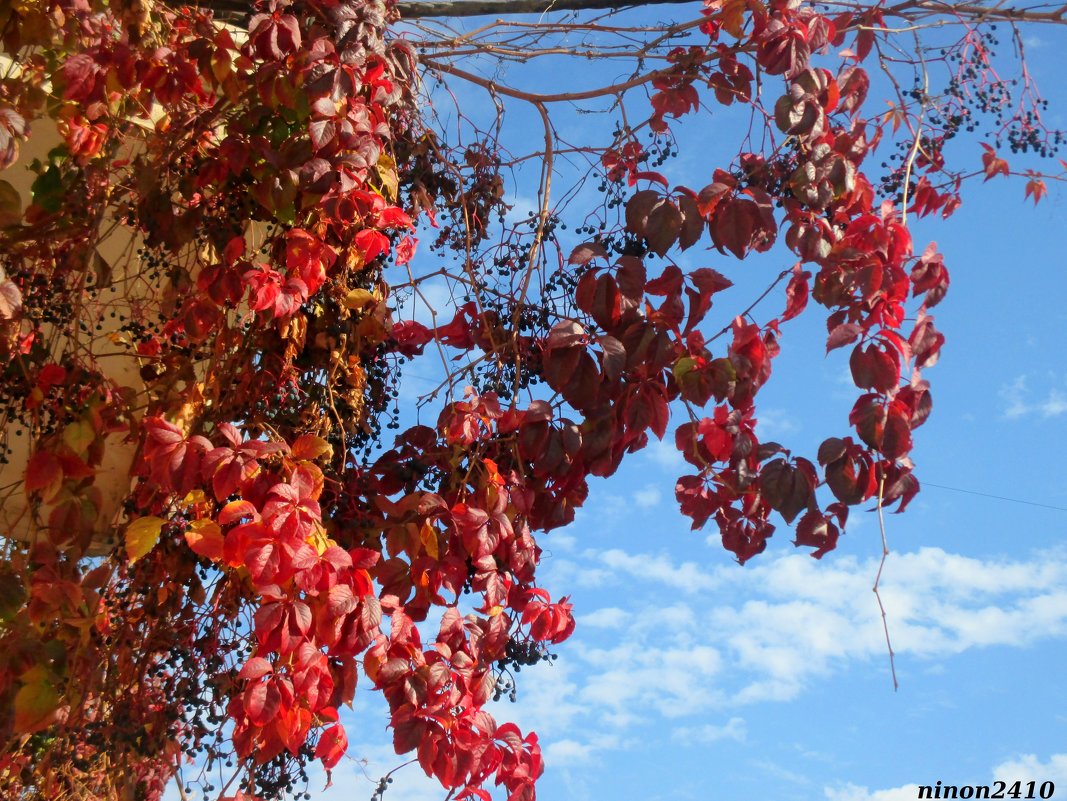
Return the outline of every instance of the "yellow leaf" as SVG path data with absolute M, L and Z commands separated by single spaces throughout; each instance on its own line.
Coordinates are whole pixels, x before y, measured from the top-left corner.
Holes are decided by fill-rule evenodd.
M 328 536 L 324 528 L 320 524 L 316 524 L 306 541 L 315 548 L 317 552 L 320 556 L 330 547 L 337 544 L 334 540 Z
M 391 156 L 383 152 L 380 156 L 377 166 L 383 196 L 392 201 L 396 201 L 399 186 L 395 163 Z
M 743 34 L 743 26 L 745 19 L 746 3 L 742 0 L 729 0 L 724 4 L 720 13 L 720 19 L 724 29 L 732 36 L 739 39 Z
M 189 492 L 181 501 L 181 506 L 186 510 L 198 505 L 206 504 L 208 500 L 204 490 L 196 489 Z
M 499 615 L 504 611 L 504 606 L 498 605 L 491 608 L 488 612 L 489 617 L 495 617 Z
M 24 734 L 32 733 L 49 725 L 59 704 L 59 695 L 48 679 L 44 670 L 30 670 L 22 677 L 25 682 L 14 697 L 15 714 L 14 725 L 15 731 Z
M 135 562 L 150 552 L 157 545 L 162 528 L 166 521 L 161 518 L 152 516 L 140 518 L 131 522 L 127 528 L 125 536 L 125 543 L 127 555 L 131 563 Z
M 357 310 L 363 308 L 375 300 L 373 293 L 366 289 L 362 288 L 357 288 L 348 292 L 343 303 L 347 308 Z

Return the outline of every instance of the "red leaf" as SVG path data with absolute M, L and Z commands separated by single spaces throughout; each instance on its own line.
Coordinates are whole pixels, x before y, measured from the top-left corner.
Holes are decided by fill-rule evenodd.
M 356 609 L 359 603 L 350 586 L 346 584 L 338 584 L 330 588 L 328 595 L 327 609 L 332 617 L 342 617 L 350 613 Z
M 896 350 L 885 346 L 885 350 L 874 343 L 865 348 L 856 347 L 850 358 L 850 367 L 856 386 L 862 389 L 871 389 L 883 393 L 889 393 L 897 388 L 900 380 L 900 358 Z
M 25 488 L 28 493 L 39 494 L 42 500 L 47 503 L 54 499 L 62 485 L 63 473 L 59 458 L 51 452 L 42 450 L 34 453 L 27 463 L 25 482 Z
M 276 717 L 281 705 L 282 697 L 272 681 L 254 683 L 243 693 L 244 708 L 249 720 L 256 725 L 261 726 L 272 722 Z
M 761 493 L 771 507 L 780 513 L 787 523 L 791 523 L 798 513 L 807 506 L 814 493 L 814 485 L 807 471 L 792 466 L 784 459 L 779 458 L 770 462 L 763 467 L 760 473 L 759 485 Z
M 674 245 L 682 231 L 683 217 L 677 206 L 670 199 L 664 198 L 649 212 L 644 229 L 644 236 L 651 251 L 662 257 Z
M 249 680 L 256 680 L 268 674 L 273 673 L 273 667 L 268 659 L 261 657 L 253 657 L 245 663 L 238 675 L 238 679 Z
M 861 396 L 856 402 L 849 416 L 849 421 L 855 428 L 863 442 L 871 448 L 878 449 L 881 444 L 887 413 L 884 401 L 879 395 L 868 393 Z
M 248 26 L 250 43 L 253 45 L 256 55 L 265 60 L 278 59 L 297 50 L 302 42 L 299 22 L 295 16 L 276 12 L 270 14 L 257 14 L 252 17 Z
M 369 228 L 365 228 L 356 233 L 353 239 L 354 244 L 362 255 L 364 263 L 369 263 L 382 254 L 390 252 L 390 241 L 382 232 Z
M 834 327 L 830 333 L 827 342 L 827 352 L 851 343 L 855 341 L 859 336 L 862 330 L 859 325 L 851 323 L 843 323 Z
M 816 549 L 811 555 L 818 559 L 835 548 L 839 537 L 839 529 L 829 518 L 816 511 L 810 511 L 801 518 L 796 529 L 796 538 L 793 543 L 798 547 L 812 547 Z
M 309 131 L 311 142 L 316 151 L 323 150 L 334 141 L 337 136 L 337 121 L 334 119 L 318 119 L 312 120 L 309 124 Z
M 405 236 L 397 245 L 394 251 L 394 255 L 397 266 L 403 266 L 408 263 L 414 258 L 419 240 L 411 236 Z
M 906 455 L 912 449 L 912 440 L 908 421 L 899 405 L 895 404 L 889 408 L 879 449 L 888 459 L 898 459 Z
M 616 281 L 610 274 L 602 274 L 596 280 L 594 285 L 591 306 L 588 310 L 597 324 L 606 330 L 612 330 L 619 324 L 622 314 L 622 305 L 621 298 Z
M 642 190 L 637 192 L 627 201 L 625 210 L 626 226 L 629 231 L 638 236 L 643 237 L 647 236 L 646 228 L 651 211 L 661 199 L 661 195 L 654 190 Z
M 798 265 L 793 271 L 793 275 L 788 284 L 786 290 L 787 303 L 785 311 L 781 317 L 781 321 L 786 321 L 792 319 L 804 311 L 807 305 L 809 294 L 809 282 L 811 278 L 811 273 L 807 271 L 802 271 Z
M 941 348 L 945 340 L 944 335 L 937 331 L 934 325 L 934 318 L 920 309 L 917 322 L 908 340 L 915 362 L 915 367 L 919 369 L 932 366 L 937 362 Z
M 983 169 L 986 181 L 1000 174 L 1007 176 L 1010 175 L 1010 169 L 1008 163 L 1003 159 L 997 157 L 996 152 L 992 147 L 985 143 L 980 143 L 984 151 L 982 157 Z
M 391 335 L 397 346 L 396 350 L 403 355 L 409 357 L 420 355 L 425 345 L 433 340 L 433 334 L 426 326 L 414 321 L 401 321 L 393 324 L 391 330 Z
M 96 94 L 97 77 L 100 69 L 93 57 L 86 53 L 78 53 L 67 60 L 62 67 L 62 71 L 64 83 L 64 98 L 86 106 Z
M 327 770 L 331 769 L 337 764 L 347 751 L 348 747 L 348 739 L 344 727 L 338 723 L 324 730 L 316 746 L 315 757 L 321 761 Z
M 568 264 L 586 265 L 595 258 L 608 259 L 609 255 L 607 251 L 603 245 L 597 242 L 588 242 L 575 247 L 568 259 Z
M 773 203 L 763 190 L 747 189 L 745 193 L 750 194 L 753 199 L 741 198 L 726 199 L 719 203 L 711 220 L 710 229 L 714 244 L 721 252 L 725 248 L 742 260 L 750 249 L 761 253 L 769 249 L 775 240 L 777 229 L 771 208 Z
M 687 295 L 690 300 L 690 312 L 684 332 L 686 334 L 702 321 L 711 307 L 713 295 L 732 286 L 732 282 L 716 270 L 707 267 L 694 269 L 688 276 L 695 287 L 695 291 L 687 289 Z

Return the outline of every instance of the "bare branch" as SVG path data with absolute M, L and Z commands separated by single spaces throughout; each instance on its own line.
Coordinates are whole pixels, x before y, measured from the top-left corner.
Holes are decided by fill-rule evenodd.
M 691 4 L 692 0 L 593 0 L 456 0 L 442 2 L 421 2 L 416 0 L 397 3 L 397 9 L 403 19 L 438 17 L 510 16 L 520 14 L 539 14 L 552 11 L 614 10 L 632 7 L 669 4 L 676 5 Z M 250 13 L 251 5 L 247 0 L 204 0 L 199 5 L 213 11 L 218 15 L 233 19 L 244 19 Z M 168 4 L 181 5 L 173 0 L 169 0 Z
M 402 18 L 492 16 L 585 10 L 616 9 L 652 5 L 671 4 L 675 5 L 688 4 L 686 0 L 595 0 L 475 0 L 443 2 L 400 2 L 397 6 Z

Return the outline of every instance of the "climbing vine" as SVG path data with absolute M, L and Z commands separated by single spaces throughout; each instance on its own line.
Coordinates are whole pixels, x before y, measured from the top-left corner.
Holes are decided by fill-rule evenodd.
M 207 766 L 198 786 L 213 797 L 247 801 L 303 792 L 311 761 L 333 769 L 349 747 L 339 712 L 363 681 L 385 696 L 395 752 L 410 755 L 456 799 L 487 799 L 496 785 L 512 800 L 530 799 L 543 768 L 536 734 L 495 719 L 485 704 L 515 690 L 511 668 L 538 663 L 574 631 L 571 603 L 537 586 L 541 536 L 572 521 L 594 477 L 607 477 L 652 438 L 672 438 L 690 467 L 675 483 L 679 507 L 696 528 L 713 526 L 740 563 L 757 556 L 781 525 L 817 558 L 834 549 L 852 506 L 874 503 L 902 511 L 920 489 L 908 454 L 933 405 L 927 375 L 945 343 L 931 312 L 949 290 L 949 272 L 937 247 L 913 244 L 908 219 L 953 212 L 968 178 L 1014 174 L 1000 149 L 1052 155 L 1061 136 L 1040 122 L 1043 103 L 1028 76 L 1016 90 L 994 70 L 989 15 L 958 10 L 963 35 L 929 56 L 952 73 L 943 95 L 925 84 L 872 111 L 870 62 L 886 63 L 895 21 L 953 14 L 951 7 L 811 6 L 788 0 L 710 0 L 688 4 L 686 20 L 648 33 L 633 78 L 596 90 L 540 95 L 489 81 L 463 61 L 471 41 L 404 27 L 393 0 L 258 1 L 250 14 L 139 0 L 27 0 L 0 4 L 0 168 L 0 337 L 3 444 L 0 585 L 0 790 L 12 799 L 158 799 L 183 762 Z M 793 319 L 818 307 L 826 320 L 826 350 L 846 349 L 858 397 L 842 429 L 806 457 L 756 435 L 757 401 Z M 537 211 L 517 225 L 508 214 L 506 153 L 492 132 L 460 147 L 435 125 L 427 79 L 466 82 L 499 100 L 528 105 L 544 124 Z M 641 114 L 584 148 L 605 200 L 569 229 L 550 189 L 560 144 L 548 113 L 552 104 L 601 97 Z M 675 185 L 660 169 L 672 154 L 673 125 L 712 106 L 748 107 L 761 129 L 702 186 Z M 761 320 L 749 309 L 710 325 L 732 281 L 716 268 L 684 268 L 677 255 L 700 244 L 716 251 L 719 265 L 777 248 L 789 256 L 763 295 L 781 310 Z M 435 404 L 436 424 L 407 426 L 395 410 L 406 365 L 443 359 L 445 380 L 421 405 Z M 948 140 L 992 117 L 994 127 L 974 173 L 952 172 L 944 156 Z M 451 280 L 458 299 L 444 319 L 419 323 L 408 310 L 432 276 Z M 1039 201 L 1052 177 L 1029 170 L 1025 194 Z M 610 35 L 610 16 L 583 25 Z M 579 23 L 546 23 L 538 36 Z M 513 58 L 500 42 L 482 51 Z

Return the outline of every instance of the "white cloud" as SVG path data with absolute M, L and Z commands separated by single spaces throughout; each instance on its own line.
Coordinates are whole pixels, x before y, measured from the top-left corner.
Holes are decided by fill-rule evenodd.
M 804 775 L 794 771 L 789 770 L 776 763 L 766 759 L 753 760 L 749 763 L 762 774 L 773 776 L 781 780 L 800 786 L 806 786 L 811 784 L 811 779 Z
M 523 732 L 536 731 L 544 744 L 559 738 L 572 737 L 577 723 L 586 715 L 585 704 L 573 662 L 562 655 L 558 660 L 547 663 L 513 674 L 517 689 L 517 704 L 505 700 L 489 704 L 487 708 L 498 722 L 509 721 L 516 723 Z
M 617 751 L 628 746 L 617 735 L 602 734 L 583 742 L 568 738 L 555 741 L 548 744 L 543 751 L 545 762 L 555 768 L 561 768 L 575 766 L 587 766 L 603 752 Z
M 751 599 L 734 608 L 720 606 L 712 616 L 715 630 L 728 641 L 729 651 L 741 672 L 750 671 L 757 677 L 740 692 L 740 701 L 793 698 L 812 677 L 828 674 L 848 660 L 882 658 L 886 650 L 877 606 L 870 590 L 877 563 L 846 558 L 822 566 L 797 554 L 759 564 L 746 577 L 768 597 Z M 1067 635 L 1067 561 L 1062 554 L 1039 555 L 1028 561 L 982 560 L 951 554 L 937 548 L 925 548 L 891 558 L 882 588 L 894 649 L 900 657 L 939 658 L 977 647 L 1026 645 L 1039 639 Z
M 1019 755 L 996 766 L 992 771 L 993 779 L 1012 783 L 1017 780 L 1026 783 L 1033 780 L 1039 786 L 1044 781 L 1052 781 L 1058 788 L 1067 787 L 1067 753 L 1052 754 L 1047 761 L 1042 761 L 1034 754 Z
M 1026 376 L 1017 376 L 1011 384 L 1002 387 L 999 394 L 1005 403 L 1004 416 L 1010 419 L 1016 419 L 1025 415 L 1029 412 L 1029 408 L 1024 399 L 1026 392 Z
M 648 485 L 643 488 L 635 492 L 633 496 L 634 502 L 639 508 L 647 509 L 657 506 L 660 502 L 662 497 L 660 489 L 654 485 Z
M 625 611 L 616 607 L 605 607 L 588 614 L 577 616 L 577 625 L 584 627 L 607 629 L 618 629 L 624 626 L 631 616 Z
M 800 554 L 783 555 L 740 570 L 733 566 L 704 569 L 692 562 L 676 563 L 662 555 L 634 554 L 615 549 L 586 555 L 610 571 L 610 582 L 628 584 L 638 581 L 651 585 L 652 598 L 672 592 L 673 604 L 638 599 L 628 605 L 616 594 L 613 605 L 584 613 L 575 641 L 563 654 L 577 661 L 573 690 L 587 712 L 579 719 L 629 727 L 650 714 L 668 718 L 685 718 L 756 702 L 793 699 L 816 679 L 847 669 L 848 664 L 888 659 L 877 603 L 871 592 L 877 561 L 847 557 L 819 562 Z M 943 658 L 974 648 L 1027 645 L 1040 639 L 1067 636 L 1067 554 L 1040 553 L 1027 560 L 979 559 L 952 554 L 936 547 L 891 556 L 881 589 L 899 667 Z M 710 595 L 721 602 L 709 611 L 700 599 Z M 647 599 L 649 589 L 627 597 Z
M 665 477 L 672 481 L 679 475 L 685 472 L 693 472 L 691 466 L 686 463 L 675 443 L 673 437 L 668 436 L 662 440 L 652 439 L 641 453 L 650 461 L 663 470 Z
M 611 549 L 603 552 L 586 552 L 589 556 L 596 558 L 616 576 L 623 575 L 640 581 L 666 583 L 685 593 L 691 593 L 713 589 L 718 582 L 694 562 L 687 562 L 677 565 L 673 564 L 669 558 L 663 555 L 632 555 L 620 549 Z
M 1067 398 L 1062 391 L 1054 387 L 1049 389 L 1043 399 L 1030 400 L 1030 392 L 1027 386 L 1028 376 L 1020 375 L 1009 384 L 1002 387 L 999 394 L 1005 404 L 1003 414 L 1007 419 L 1018 419 L 1024 417 L 1039 416 L 1046 419 L 1057 417 L 1067 413 Z
M 1057 390 L 1053 389 L 1039 407 L 1041 412 L 1044 417 L 1051 417 L 1058 416 L 1067 412 L 1067 400 L 1062 393 Z
M 1033 781 L 1038 788 L 1042 782 L 1050 781 L 1058 786 L 1067 786 L 1067 753 L 1051 755 L 1047 761 L 1043 761 L 1033 754 L 1018 755 L 994 767 L 989 778 L 966 780 L 971 785 L 989 786 L 994 790 L 993 782 L 1005 782 L 1009 789 L 1014 782 L 1021 782 L 1025 798 L 1027 782 Z M 824 787 L 825 798 L 829 801 L 915 801 L 918 797 L 919 785 L 912 783 L 893 788 L 873 790 L 850 783 L 844 783 L 835 787 Z M 953 784 L 958 787 L 963 786 L 964 780 L 944 781 L 943 784 Z M 934 787 L 934 779 L 929 786 Z
M 309 789 L 318 801 L 349 801 L 353 799 L 368 799 L 374 793 L 379 781 L 388 774 L 390 781 L 384 798 L 402 799 L 406 801 L 440 801 L 446 792 L 438 781 L 426 776 L 421 767 L 417 763 L 404 765 L 410 760 L 410 756 L 402 757 L 396 755 L 390 746 L 354 744 L 349 749 L 349 756 L 342 760 L 332 771 L 332 785 L 326 790 L 321 789 L 326 785 L 325 772 L 318 763 L 309 772 Z
M 567 552 L 573 552 L 577 543 L 577 538 L 573 535 L 560 530 L 556 530 L 541 538 L 540 543 L 543 548 L 550 548 L 554 551 Z
M 767 408 L 761 408 L 759 414 L 756 429 L 757 435 L 761 441 L 777 439 L 796 432 L 800 427 L 798 422 L 783 409 Z
M 872 792 L 867 788 L 848 783 L 836 788 L 825 788 L 824 793 L 827 801 L 916 801 L 918 790 L 918 785 L 908 784 L 895 788 L 879 790 Z
M 724 740 L 733 740 L 739 742 L 744 742 L 747 735 L 746 725 L 744 719 L 740 717 L 732 717 L 724 725 L 705 724 L 701 726 L 689 727 L 676 727 L 671 734 L 674 739 L 689 744 L 697 743 L 708 744 Z

